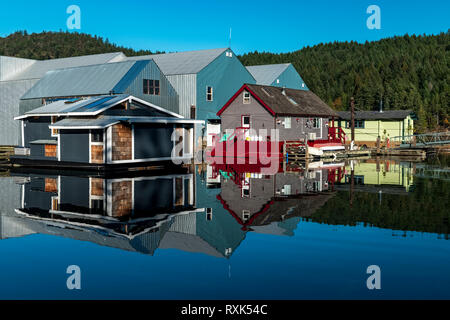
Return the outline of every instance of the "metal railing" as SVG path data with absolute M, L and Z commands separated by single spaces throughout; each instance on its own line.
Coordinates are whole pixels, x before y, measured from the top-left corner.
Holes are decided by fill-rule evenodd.
M 392 144 L 397 144 L 401 147 L 423 147 L 437 145 L 441 145 L 450 144 L 450 132 L 448 131 L 446 132 L 440 132 L 421 134 L 416 135 L 400 136 L 392 137 L 390 140 Z

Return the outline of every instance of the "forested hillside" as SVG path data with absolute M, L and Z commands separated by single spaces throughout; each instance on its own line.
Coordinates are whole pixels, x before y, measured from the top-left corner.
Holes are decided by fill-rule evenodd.
M 12 56 L 24 58 L 37 59 L 50 59 L 95 54 L 113 52 L 122 52 L 127 55 L 138 55 L 153 54 L 148 50 L 137 51 L 110 43 L 108 39 L 104 39 L 101 37 L 81 33 L 59 32 L 46 32 L 29 34 L 25 31 L 18 31 L 4 38 L 0 37 L 0 55 Z
M 418 115 L 420 119 L 418 123 L 422 130 L 436 128 L 437 124 L 448 127 L 450 103 L 450 68 L 450 32 L 429 36 L 406 36 L 389 38 L 374 42 L 368 42 L 361 44 L 354 42 L 338 42 L 318 45 L 290 53 L 274 54 L 266 52 L 255 52 L 246 54 L 240 57 L 243 64 L 248 65 L 283 63 L 291 62 L 299 72 L 309 88 L 331 106 L 338 110 L 348 110 L 350 96 L 355 96 L 357 110 L 370 110 L 379 108 L 379 99 L 383 99 L 384 109 L 413 109 Z
M 309 88 L 336 110 L 348 110 L 350 96 L 355 96 L 357 110 L 369 110 L 378 108 L 380 99 L 383 99 L 384 109 L 413 109 L 419 116 L 419 130 L 435 129 L 439 126 L 448 126 L 450 103 L 450 68 L 450 32 L 427 36 L 400 36 L 362 44 L 354 42 L 339 42 L 317 45 L 289 53 L 275 54 L 267 52 L 252 52 L 239 57 L 244 65 L 283 63 L 291 62 L 302 76 Z M 119 51 L 129 56 L 147 54 L 151 54 L 151 51 L 138 51 L 113 44 L 103 38 L 86 34 L 63 32 L 45 32 L 37 34 L 28 34 L 24 31 L 20 31 L 0 39 L 0 55 L 39 59 L 47 59 Z

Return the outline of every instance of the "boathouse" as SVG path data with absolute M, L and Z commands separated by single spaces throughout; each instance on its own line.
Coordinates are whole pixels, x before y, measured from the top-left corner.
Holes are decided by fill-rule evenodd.
M 177 114 L 131 95 L 121 95 L 104 95 L 86 98 L 79 98 L 59 100 L 28 112 L 15 118 L 21 122 L 22 134 L 22 148 L 16 148 L 16 155 L 11 161 L 24 165 L 41 166 L 56 165 L 61 167 L 80 168 L 98 168 L 128 166 L 142 166 L 147 163 L 151 164 L 167 162 L 178 164 L 189 162 L 193 159 L 193 125 L 202 121 L 186 119 Z
M 226 134 L 226 129 L 243 130 L 250 133 L 246 140 L 261 141 L 260 129 L 266 129 L 270 135 L 270 129 L 278 129 L 280 141 L 291 142 L 307 141 L 308 145 L 323 150 L 332 150 L 343 149 L 342 137 L 337 136 L 337 129 L 333 125 L 334 121 L 329 121 L 339 116 L 332 109 L 310 90 L 301 90 L 263 85 L 245 84 L 232 97 L 217 114 L 221 117 L 222 129 L 222 134 Z

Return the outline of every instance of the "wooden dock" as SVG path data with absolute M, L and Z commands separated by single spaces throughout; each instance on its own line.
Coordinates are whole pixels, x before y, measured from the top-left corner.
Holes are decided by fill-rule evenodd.
M 0 166 L 4 166 L 9 164 L 10 162 L 10 156 L 14 154 L 14 147 L 10 146 L 0 146 Z

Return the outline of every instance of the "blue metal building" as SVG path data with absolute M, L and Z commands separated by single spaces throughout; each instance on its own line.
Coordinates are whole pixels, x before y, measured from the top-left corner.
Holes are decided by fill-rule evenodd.
M 276 64 L 266 65 L 248 66 L 247 69 L 252 75 L 256 79 L 256 84 L 290 88 L 293 89 L 305 90 L 309 90 L 306 84 L 297 71 L 291 63 L 285 64 Z

